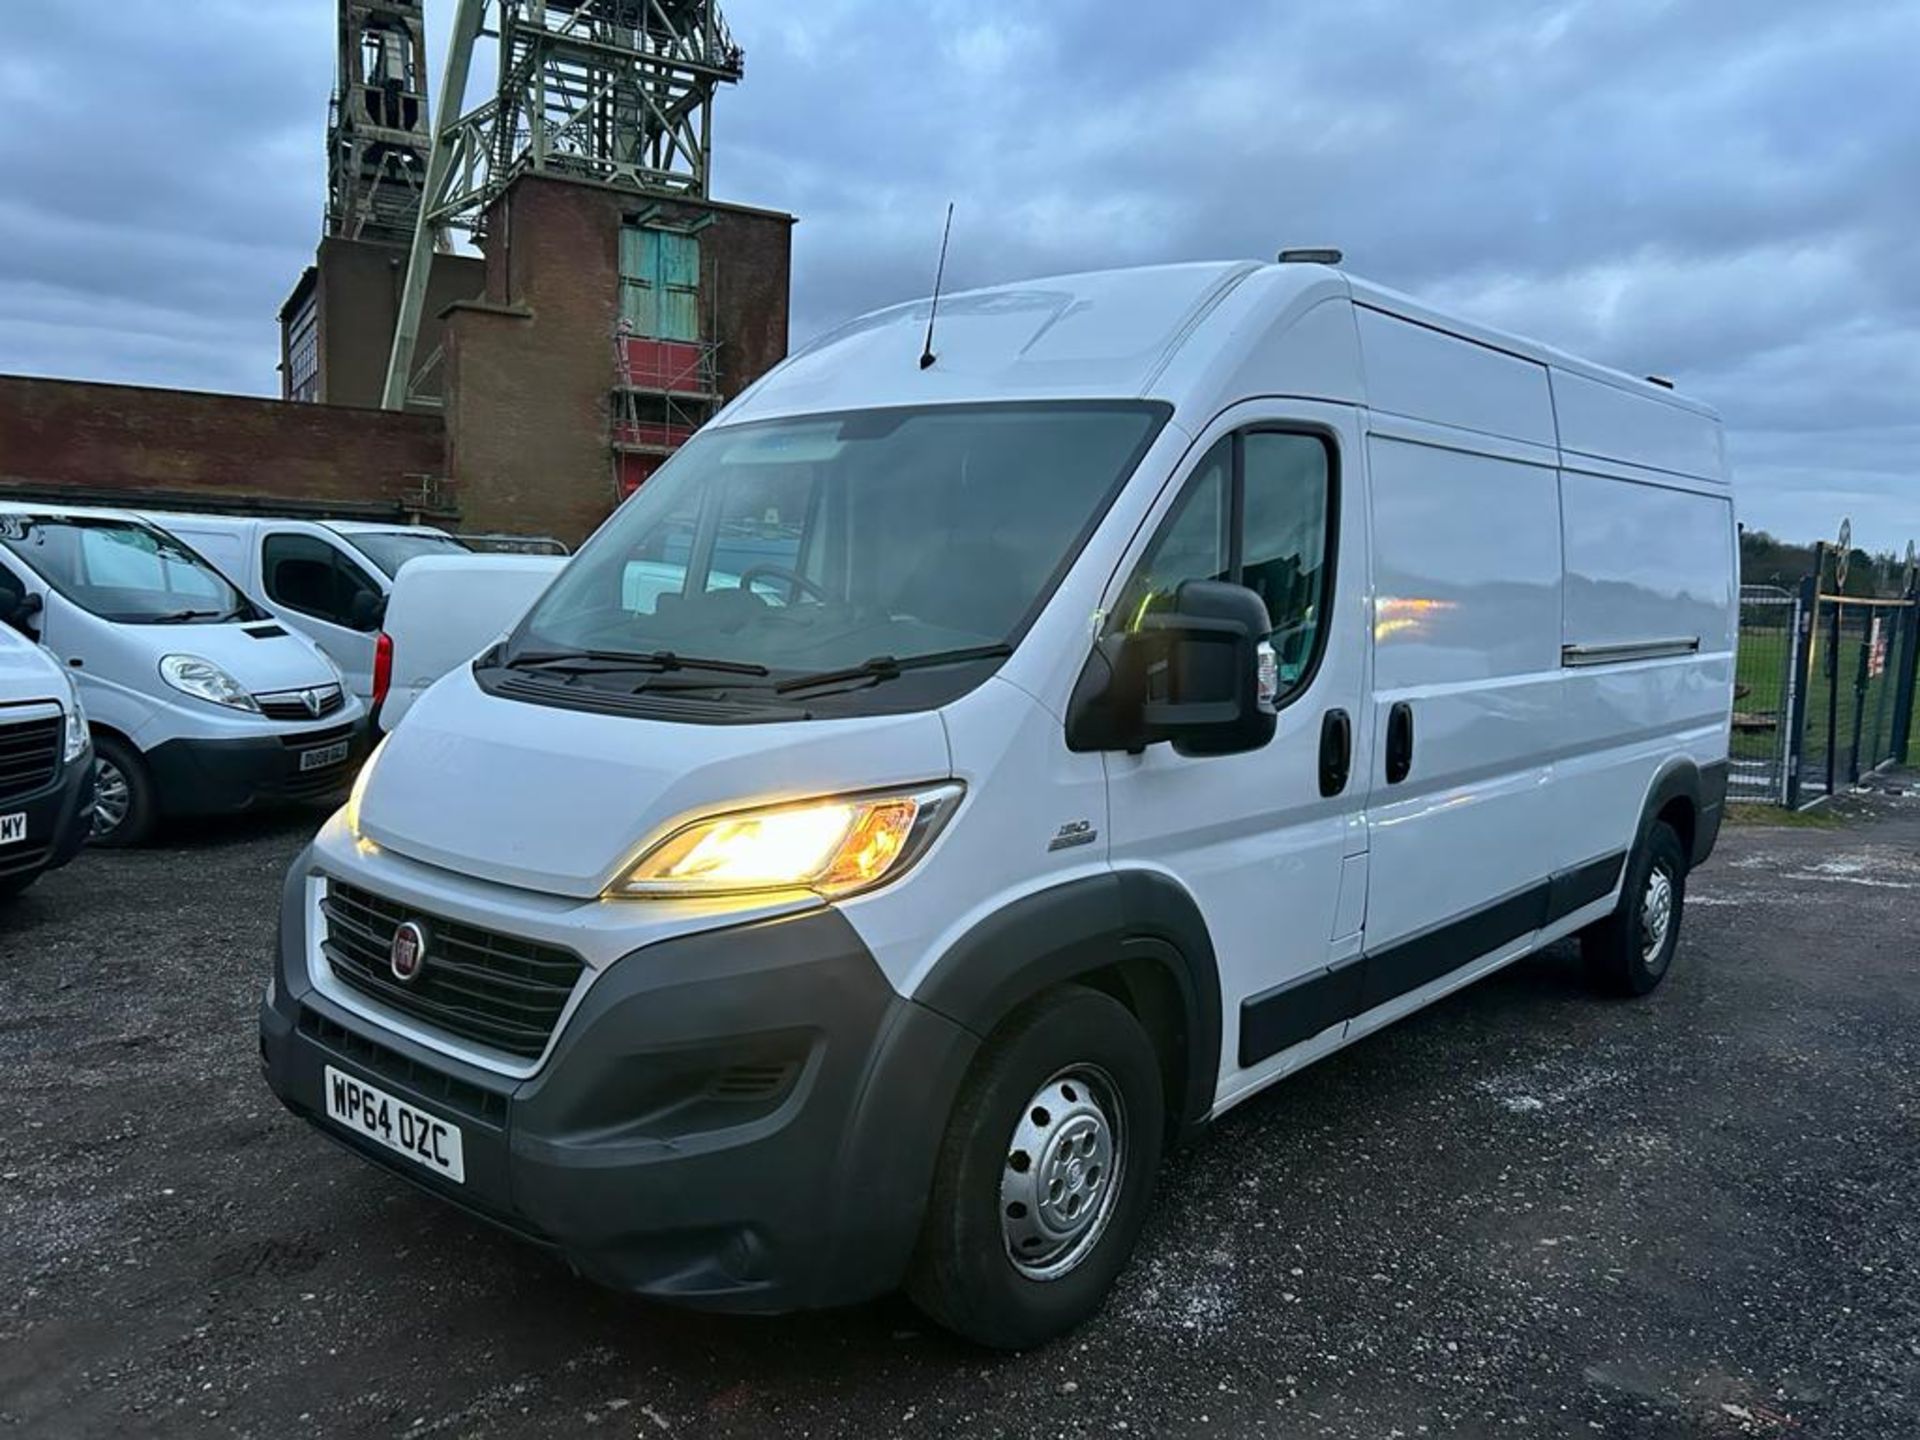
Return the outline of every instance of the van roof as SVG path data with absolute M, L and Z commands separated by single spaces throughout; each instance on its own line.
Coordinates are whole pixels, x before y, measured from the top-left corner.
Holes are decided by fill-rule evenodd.
M 134 523 L 149 523 L 140 515 L 124 509 L 90 506 L 81 506 L 25 501 L 0 501 L 0 515 L 16 515 L 53 518 L 105 518 Z
M 1707 417 L 1710 408 L 1645 380 L 1457 316 L 1330 266 L 1310 263 L 1261 264 L 1245 261 L 1148 266 L 1048 277 L 941 296 L 932 347 L 938 363 L 923 371 L 919 364 L 932 302 L 925 298 L 871 312 L 817 338 L 743 394 L 728 410 L 723 423 L 841 409 L 1026 398 L 1162 398 L 1180 401 L 1178 378 L 1195 372 L 1174 362 L 1188 341 L 1204 331 L 1217 341 L 1263 331 L 1335 297 Z
M 140 512 L 164 526 L 176 525 L 237 531 L 256 525 L 312 524 L 344 536 L 363 534 L 401 534 L 426 533 L 444 535 L 450 534 L 436 527 L 393 522 L 363 521 L 318 518 L 309 516 L 241 515 L 153 510 Z

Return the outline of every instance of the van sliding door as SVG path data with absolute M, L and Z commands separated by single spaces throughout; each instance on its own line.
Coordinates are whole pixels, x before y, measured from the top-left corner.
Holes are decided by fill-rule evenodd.
M 1559 719 L 1561 550 L 1554 450 L 1375 414 L 1368 441 L 1376 583 L 1373 672 L 1376 736 L 1383 761 L 1371 773 L 1367 812 L 1370 858 L 1364 1011 L 1412 997 L 1493 952 L 1510 952 L 1542 926 L 1557 825 L 1547 788 Z

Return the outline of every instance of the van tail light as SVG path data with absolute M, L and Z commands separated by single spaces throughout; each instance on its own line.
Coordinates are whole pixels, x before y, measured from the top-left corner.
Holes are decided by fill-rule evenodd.
M 393 663 L 393 643 L 390 635 L 383 631 L 378 634 L 375 647 L 373 675 L 372 698 L 376 706 L 383 703 L 391 688 Z

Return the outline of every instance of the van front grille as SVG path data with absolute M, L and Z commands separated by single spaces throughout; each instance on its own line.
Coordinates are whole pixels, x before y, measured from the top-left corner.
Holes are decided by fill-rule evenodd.
M 335 977 L 351 988 L 450 1035 L 529 1060 L 541 1055 L 584 970 L 583 962 L 573 953 L 423 913 L 389 899 L 330 880 L 321 906 L 327 929 L 321 948 Z M 418 924 L 427 936 L 426 958 L 414 980 L 404 982 L 395 977 L 391 962 L 394 934 L 407 920 Z
M 58 768 L 64 733 L 64 717 L 56 716 L 0 726 L 0 801 L 36 793 L 51 783 Z
M 346 698 L 338 685 L 327 685 L 310 690 L 265 693 L 253 697 L 262 715 L 274 720 L 308 721 L 334 714 L 344 708 Z

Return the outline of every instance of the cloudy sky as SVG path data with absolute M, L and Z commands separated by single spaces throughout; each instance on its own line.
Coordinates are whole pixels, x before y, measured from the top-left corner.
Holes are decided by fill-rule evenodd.
M 1269 255 L 1282 244 L 1337 243 L 1356 272 L 1637 373 L 1659 371 L 1717 405 L 1727 418 L 1747 522 L 1799 539 L 1827 535 L 1850 513 L 1858 543 L 1902 548 L 1920 525 L 1920 4 L 1891 0 L 1196 0 L 1150 7 L 1138 0 L 731 0 L 726 12 L 748 55 L 748 78 L 717 113 L 716 195 L 796 212 L 795 337 L 928 287 L 945 201 L 959 202 L 950 275 L 961 285 L 1148 260 Z M 274 314 L 318 238 L 334 25 L 332 0 L 12 0 L 0 70 L 0 371 L 263 393 L 277 390 Z M 428 0 L 436 65 L 452 0 Z

